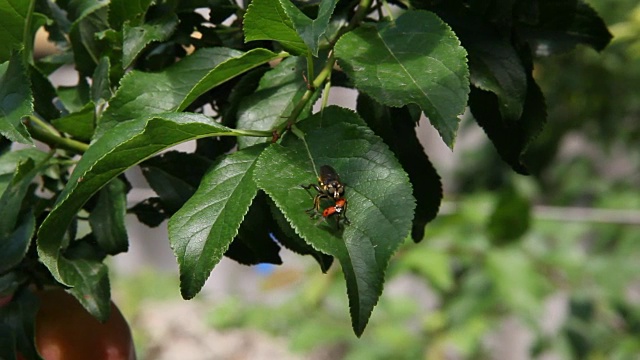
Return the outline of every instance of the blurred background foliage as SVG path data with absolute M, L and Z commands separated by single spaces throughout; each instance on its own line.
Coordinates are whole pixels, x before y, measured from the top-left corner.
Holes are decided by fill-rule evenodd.
M 640 170 L 640 5 L 634 0 L 590 0 L 590 4 L 600 13 L 615 37 L 602 54 L 583 47 L 561 56 L 537 59 L 535 75 L 546 97 L 549 117 L 544 132 L 530 148 L 526 159 L 533 176 L 521 177 L 503 163 L 488 140 L 459 150 L 459 161 L 450 174 L 442 174 L 448 187 L 440 216 L 427 227 L 424 241 L 416 245 L 408 240 L 392 261 L 385 291 L 362 338 L 354 338 L 345 310 L 347 301 L 336 265 L 325 275 L 312 262 L 296 274 L 276 269 L 263 276 L 261 282 L 264 298 L 274 289 L 287 288 L 289 295 L 277 302 L 232 297 L 222 301 L 198 298 L 207 303 L 206 324 L 215 329 L 256 328 L 285 339 L 291 351 L 304 357 L 318 347 L 331 349 L 332 358 L 357 359 L 477 359 L 481 358 L 608 359 L 640 359 Z M 160 289 L 177 289 L 156 273 L 118 276 L 121 305 L 130 315 L 143 359 L 145 351 L 144 329 L 136 329 L 136 316 L 148 298 L 178 299 L 177 293 Z M 462 135 L 479 130 L 471 118 L 463 121 Z

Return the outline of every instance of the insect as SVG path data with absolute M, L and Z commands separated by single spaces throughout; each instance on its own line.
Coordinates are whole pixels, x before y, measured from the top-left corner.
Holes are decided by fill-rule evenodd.
M 346 217 L 347 203 L 346 199 L 341 198 L 336 201 L 335 205 L 328 207 L 324 209 L 322 214 L 325 219 L 335 215 L 337 218 L 337 224 L 339 230 L 340 225 L 341 215 L 343 218 L 343 224 L 350 224 L 350 220 Z
M 335 215 L 337 219 L 337 225 L 340 229 L 340 221 L 343 217 L 343 224 L 351 224 L 346 216 L 347 204 L 347 200 L 343 197 L 346 185 L 342 183 L 338 174 L 330 165 L 323 165 L 320 169 L 320 173 L 317 184 L 302 185 L 300 186 L 306 190 L 313 188 L 318 192 L 314 197 L 314 204 L 312 208 L 305 211 L 313 217 L 318 214 L 321 213 L 324 219 L 328 218 Z M 326 208 L 320 212 L 321 203 L 323 199 L 329 200 L 333 200 L 334 204 Z
M 336 201 L 341 198 L 344 193 L 344 186 L 341 182 L 338 174 L 330 165 L 323 165 L 320 169 L 320 174 L 318 178 L 318 184 L 301 185 L 301 187 L 307 190 L 313 188 L 318 191 L 314 198 L 314 206 L 306 212 L 314 211 L 319 212 L 321 199 L 332 199 Z

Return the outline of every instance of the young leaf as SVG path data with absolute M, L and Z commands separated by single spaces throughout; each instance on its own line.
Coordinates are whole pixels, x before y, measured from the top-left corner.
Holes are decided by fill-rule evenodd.
M 256 182 L 274 201 L 298 234 L 319 251 L 334 256 L 340 261 L 346 279 L 353 327 L 356 334 L 361 335 L 382 291 L 384 276 L 389 259 L 408 234 L 415 205 L 407 175 L 386 145 L 351 111 L 335 107 L 328 107 L 320 114 L 298 123 L 300 130 L 304 132 L 311 158 L 304 143 L 299 139 L 289 136 L 280 144 L 273 144 L 261 155 L 255 170 Z M 348 202 L 348 210 L 346 214 L 350 221 L 349 225 L 343 224 L 343 229 L 338 230 L 334 221 L 325 222 L 310 218 L 305 211 L 313 205 L 313 196 L 299 185 L 317 182 L 313 162 L 318 166 L 327 164 L 335 168 L 346 186 L 344 195 Z
M 469 72 L 466 61 L 466 52 L 450 28 L 434 14 L 426 11 L 407 11 L 393 22 L 381 23 L 375 26 L 366 24 L 340 38 L 335 47 L 336 55 L 340 64 L 350 78 L 354 80 L 356 88 L 385 105 L 397 107 L 413 103 L 419 105 L 449 147 L 453 147 L 459 121 L 458 116 L 464 112 L 469 91 Z
M 292 57 L 284 60 L 273 69 L 267 72 L 262 78 L 259 86 L 254 93 L 246 97 L 240 104 L 238 110 L 238 128 L 244 129 L 269 130 L 286 120 L 286 116 L 290 114 L 297 102 L 308 88 L 301 73 L 306 67 L 306 60 L 301 57 Z M 257 143 L 266 141 L 266 139 L 240 137 L 237 142 L 241 148 L 250 146 Z
M 154 41 L 163 41 L 169 38 L 174 31 L 179 22 L 176 15 L 172 14 L 138 26 L 130 26 L 128 22 L 124 24 L 123 35 L 123 53 L 122 68 L 128 68 L 141 51 L 150 43 Z
M 114 255 L 128 250 L 128 240 L 125 225 L 126 203 L 126 184 L 121 180 L 116 178 L 111 181 L 103 188 L 100 191 L 97 202 L 95 207 L 89 216 L 89 222 L 96 240 L 102 250 L 111 255 Z
M 167 113 L 133 120 L 119 125 L 94 142 L 84 154 L 71 175 L 65 188 L 59 196 L 54 207 L 41 225 L 38 235 L 38 252 L 41 259 L 58 281 L 69 286 L 76 286 L 73 282 L 77 278 L 75 271 L 60 254 L 63 235 L 77 212 L 88 199 L 111 180 L 129 168 L 165 149 L 186 141 L 208 136 L 220 136 L 237 134 L 233 130 L 216 123 L 210 118 L 200 114 L 178 113 Z
M 253 178 L 253 169 L 259 154 L 264 150 L 264 145 L 257 145 L 236 152 L 223 158 L 209 169 L 196 192 L 189 200 L 169 221 L 169 233 L 170 243 L 179 263 L 182 296 L 186 299 L 194 297 L 201 289 L 214 266 L 218 263 L 236 235 L 243 219 L 257 191 Z
M 296 32 L 291 21 L 285 13 L 279 0 L 252 0 L 244 17 L 243 28 L 245 36 L 245 42 L 257 40 L 271 40 L 276 41 L 281 44 L 284 49 L 296 55 L 305 55 L 308 49 L 304 42 Z
M 292 22 L 297 33 L 301 38 L 314 56 L 318 56 L 319 44 L 322 37 L 325 33 L 329 24 L 330 19 L 336 6 L 337 0 L 321 0 L 317 17 L 313 20 L 308 17 L 289 0 L 279 0 L 281 5 L 288 17 Z
M 120 122 L 156 113 L 182 110 L 198 97 L 214 87 L 242 73 L 281 56 L 264 49 L 255 49 L 246 53 L 242 53 L 236 50 L 224 48 L 207 48 L 198 51 L 161 72 L 155 73 L 148 73 L 134 70 L 121 79 L 121 85 L 117 92 L 110 102 L 109 107 L 104 113 L 97 132 L 99 136 Z
M 13 141 L 31 145 L 34 145 L 30 135 L 22 122 L 23 117 L 31 115 L 33 111 L 33 99 L 31 91 L 30 84 L 22 58 L 19 53 L 14 52 L 11 56 L 9 61 L 0 65 L 0 134 Z

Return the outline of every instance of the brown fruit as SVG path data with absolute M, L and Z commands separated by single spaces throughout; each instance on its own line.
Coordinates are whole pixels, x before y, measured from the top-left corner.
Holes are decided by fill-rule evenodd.
M 61 289 L 40 291 L 36 293 L 40 300 L 40 307 L 36 319 L 36 344 L 39 352 L 45 360 L 130 360 L 135 359 L 135 352 L 132 337 L 128 324 L 115 304 L 111 302 L 111 315 L 107 322 L 102 324 L 84 309 L 75 298 Z

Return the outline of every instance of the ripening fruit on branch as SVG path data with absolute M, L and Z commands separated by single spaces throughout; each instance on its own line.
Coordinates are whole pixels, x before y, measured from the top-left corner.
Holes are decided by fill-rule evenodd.
M 111 314 L 109 319 L 105 324 L 101 323 L 86 311 L 73 296 L 60 289 L 35 292 L 40 301 L 40 307 L 36 319 L 36 343 L 39 353 L 46 360 L 135 360 L 135 351 L 129 325 L 115 304 L 111 301 Z

